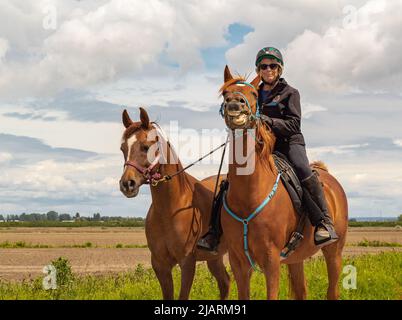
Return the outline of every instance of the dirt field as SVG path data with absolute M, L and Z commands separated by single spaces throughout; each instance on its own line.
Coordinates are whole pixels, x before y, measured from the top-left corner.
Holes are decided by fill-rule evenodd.
M 7 241 L 11 243 L 22 241 L 33 245 L 38 244 L 50 245 L 54 248 L 36 249 L 32 248 L 0 249 L 0 279 L 7 280 L 17 280 L 34 278 L 41 274 L 43 269 L 50 261 L 62 256 L 69 259 L 74 271 L 80 273 L 97 273 L 118 272 L 132 270 L 140 263 L 150 267 L 150 254 L 148 248 L 108 248 L 120 243 L 124 245 L 146 245 L 146 240 L 143 228 L 9 228 L 0 230 L 0 243 Z M 351 245 L 365 239 L 370 240 L 377 240 L 385 242 L 391 242 L 402 243 L 402 230 L 393 228 L 350 228 L 344 255 L 353 255 L 365 253 L 370 253 L 374 254 L 385 251 L 402 251 L 402 247 L 357 247 Z M 83 244 L 90 241 L 96 248 L 56 248 L 65 245 Z

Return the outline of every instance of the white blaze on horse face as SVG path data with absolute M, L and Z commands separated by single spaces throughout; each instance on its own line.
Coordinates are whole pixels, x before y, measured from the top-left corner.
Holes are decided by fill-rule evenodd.
M 128 139 L 127 140 L 128 151 L 127 156 L 127 160 L 130 160 L 131 151 L 134 144 L 137 140 L 137 138 L 135 134 L 134 134 Z

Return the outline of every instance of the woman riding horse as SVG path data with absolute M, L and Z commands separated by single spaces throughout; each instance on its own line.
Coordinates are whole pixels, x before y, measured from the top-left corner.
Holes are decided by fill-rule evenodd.
M 331 217 L 329 213 L 321 184 L 316 174 L 312 171 L 307 157 L 304 138 L 301 132 L 301 113 L 300 96 L 298 90 L 288 85 L 284 78 L 281 78 L 284 66 L 282 54 L 278 49 L 271 47 L 265 47 L 257 53 L 255 64 L 257 73 L 262 80 L 258 90 L 259 95 L 258 102 L 263 119 L 272 129 L 276 137 L 275 150 L 285 155 L 292 165 L 303 187 L 303 202 L 306 207 L 311 224 L 315 226 L 314 241 L 316 245 L 325 246 L 338 240 Z M 218 224 L 220 218 L 212 216 L 209 230 L 197 243 L 197 247 L 210 251 L 216 251 L 219 242 L 220 228 Z M 221 210 L 216 210 L 214 215 L 219 215 Z

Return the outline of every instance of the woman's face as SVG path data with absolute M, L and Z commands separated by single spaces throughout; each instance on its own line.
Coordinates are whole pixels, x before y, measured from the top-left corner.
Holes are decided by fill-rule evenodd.
M 277 61 L 273 59 L 263 58 L 265 59 L 262 59 L 259 65 L 258 71 L 257 71 L 259 75 L 264 81 L 265 82 L 269 84 L 274 84 L 277 78 L 279 77 L 280 73 L 280 66 L 279 66 Z M 269 67 L 268 66 L 265 70 L 260 67 L 264 65 L 272 66 L 273 64 L 278 66 L 273 69 Z

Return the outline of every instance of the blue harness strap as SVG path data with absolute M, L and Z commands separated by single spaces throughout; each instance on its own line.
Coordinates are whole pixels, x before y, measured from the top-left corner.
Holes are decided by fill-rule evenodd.
M 236 220 L 243 224 L 243 240 L 245 253 L 249 261 L 251 266 L 256 270 L 255 264 L 251 257 L 249 253 L 247 236 L 248 234 L 248 225 L 251 219 L 253 219 L 256 215 L 262 211 L 262 210 L 269 202 L 276 193 L 280 178 L 281 174 L 279 173 L 277 177 L 274 185 L 272 190 L 260 205 L 245 219 L 238 217 L 228 206 L 226 200 L 226 189 L 223 195 L 223 205 L 226 211 Z

